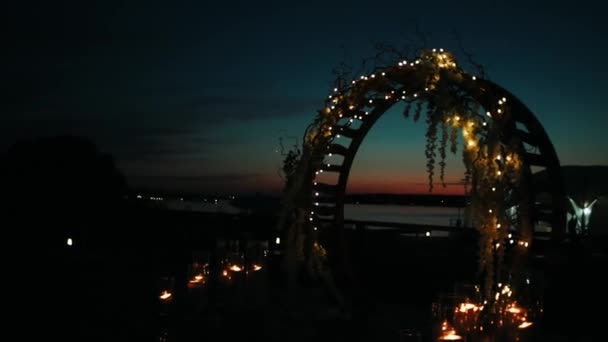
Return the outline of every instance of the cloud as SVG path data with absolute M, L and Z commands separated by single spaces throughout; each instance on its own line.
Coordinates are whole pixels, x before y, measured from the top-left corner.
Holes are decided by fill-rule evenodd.
M 185 110 L 222 121 L 231 119 L 234 120 L 247 121 L 259 119 L 279 118 L 312 113 L 323 104 L 317 99 L 299 99 L 281 98 L 278 94 L 275 98 L 265 97 L 256 97 L 218 96 L 212 95 L 202 97 L 185 106 Z

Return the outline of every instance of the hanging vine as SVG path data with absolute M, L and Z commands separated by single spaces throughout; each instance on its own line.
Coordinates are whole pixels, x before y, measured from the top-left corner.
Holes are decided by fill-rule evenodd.
M 458 132 L 461 132 L 463 144 L 462 150 L 465 169 L 465 185 L 470 184 L 473 222 L 479 233 L 479 273 L 484 275 L 484 296 L 491 301 L 496 282 L 500 279 L 505 249 L 506 229 L 505 194 L 517 188 L 522 166 L 516 143 L 501 136 L 502 127 L 509 118 L 508 98 L 487 94 L 482 86 L 483 82 L 460 67 L 451 53 L 441 50 L 423 50 L 417 57 L 406 59 L 402 57 L 392 66 L 374 69 L 347 83 L 346 72 L 339 72 L 332 93 L 327 97 L 325 105 L 306 130 L 302 149 L 285 156 L 284 172 L 288 179 L 284 199 L 284 203 L 278 224 L 279 229 L 295 230 L 309 234 L 314 243 L 293 245 L 286 248 L 307 248 L 311 250 L 292 252 L 299 256 L 313 255 L 318 264 L 308 268 L 315 271 L 324 265 L 325 254 L 319 255 L 319 250 L 324 250 L 316 239 L 316 231 L 320 221 L 315 213 L 314 197 L 318 195 L 315 178 L 321 174 L 326 164 L 327 148 L 339 137 L 342 129 L 348 129 L 355 120 L 364 122 L 379 106 L 383 108 L 399 102 L 405 102 L 403 116 L 408 119 L 414 105 L 413 121 L 418 121 L 426 103 L 426 142 L 425 151 L 429 190 L 433 190 L 437 153 L 439 153 L 439 179 L 445 187 L 446 150 L 456 153 L 458 149 Z M 306 220 L 302 220 L 303 213 L 310 213 Z M 291 220 L 288 213 L 297 218 Z

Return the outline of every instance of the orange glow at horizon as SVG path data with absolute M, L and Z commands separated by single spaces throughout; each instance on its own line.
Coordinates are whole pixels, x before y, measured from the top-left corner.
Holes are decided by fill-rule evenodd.
M 383 176 L 375 176 L 353 175 L 349 181 L 347 187 L 347 193 L 375 193 L 398 194 L 415 194 L 438 195 L 465 195 L 464 186 L 461 184 L 456 184 L 452 182 L 446 182 L 445 188 L 438 180 L 434 181 L 433 191 L 429 193 L 428 179 L 423 177 L 410 177 L 402 175 L 398 176 L 389 175 Z

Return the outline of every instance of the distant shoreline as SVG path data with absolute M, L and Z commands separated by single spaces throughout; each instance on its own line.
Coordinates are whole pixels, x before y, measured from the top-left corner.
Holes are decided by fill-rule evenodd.
M 467 197 L 462 195 L 441 195 L 419 194 L 391 194 L 374 193 L 370 194 L 349 194 L 346 196 L 345 203 L 350 204 L 372 204 L 395 205 L 435 206 L 460 207 L 465 207 L 467 203 Z

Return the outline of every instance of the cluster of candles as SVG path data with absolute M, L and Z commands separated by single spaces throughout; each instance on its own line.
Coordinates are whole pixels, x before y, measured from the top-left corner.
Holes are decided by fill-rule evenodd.
M 457 306 L 454 311 L 453 320 L 453 325 L 446 320 L 441 323 L 441 330 L 438 339 L 439 341 L 458 340 L 464 340 L 464 336 L 477 332 L 484 332 L 484 326 L 480 321 L 480 315 L 484 309 L 484 305 L 479 305 L 468 302 L 464 302 Z M 526 309 L 520 306 L 514 301 L 509 303 L 503 308 L 498 311 L 498 315 L 487 323 L 496 328 L 517 329 L 526 329 L 534 324 L 528 320 L 528 313 Z
M 232 279 L 232 273 L 237 273 L 245 271 L 248 275 L 249 272 L 244 265 L 238 264 L 230 264 L 225 268 L 224 268 L 222 272 L 222 276 L 227 279 L 230 280 Z M 251 271 L 256 272 L 262 269 L 262 266 L 258 264 L 251 264 Z
M 198 272 L 196 272 L 188 282 L 188 288 L 195 288 L 200 287 L 206 284 L 209 278 L 209 265 L 210 264 L 206 263 L 200 267 L 196 267 Z M 227 280 L 232 280 L 232 274 L 241 272 L 245 271 L 247 273 L 250 271 L 255 272 L 260 271 L 263 267 L 259 264 L 251 264 L 250 270 L 246 270 L 245 266 L 240 264 L 235 263 L 231 263 L 226 266 L 221 272 L 222 277 Z M 166 289 L 161 291 L 159 298 L 160 302 L 169 303 L 173 301 L 173 295 L 171 291 Z

